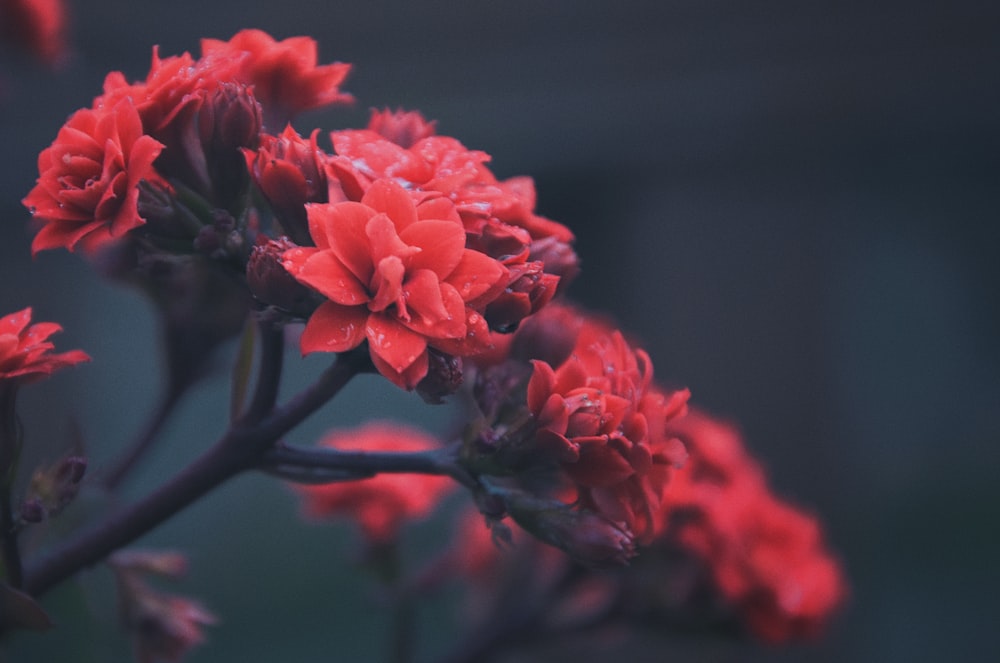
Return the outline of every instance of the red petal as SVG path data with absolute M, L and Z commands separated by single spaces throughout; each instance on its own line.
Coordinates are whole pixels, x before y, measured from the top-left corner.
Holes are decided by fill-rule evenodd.
M 452 273 L 461 260 L 465 251 L 466 236 L 461 224 L 438 220 L 428 220 L 414 223 L 400 231 L 399 237 L 405 244 L 420 248 L 420 252 L 410 257 L 406 263 L 410 270 L 425 269 L 433 271 L 438 277 L 443 278 Z
M 496 260 L 482 253 L 472 250 L 464 250 L 461 259 L 445 280 L 456 288 L 465 302 L 471 303 L 475 302 L 479 308 L 496 298 L 505 288 L 508 275 L 508 270 Z
M 527 405 L 530 411 L 537 416 L 541 411 L 553 390 L 555 383 L 555 373 L 550 365 L 545 362 L 537 360 L 532 360 L 533 372 L 528 384 L 527 395 Z
M 396 373 L 401 373 L 419 359 L 422 355 L 426 355 L 427 342 L 424 337 L 408 329 L 397 321 L 384 314 L 371 314 L 368 318 L 365 329 L 372 355 L 384 360 Z
M 408 192 L 400 185 L 390 180 L 382 180 L 375 181 L 360 201 L 378 212 L 382 212 L 392 219 L 397 231 L 401 231 L 417 221 L 416 207 Z
M 300 339 L 300 348 L 303 355 L 315 352 L 343 352 L 357 347 L 365 338 L 366 323 L 369 313 L 364 306 L 344 306 L 331 302 L 324 302 L 311 316 Z
M 368 302 L 370 297 L 366 288 L 329 250 L 316 250 L 296 269 L 289 269 L 286 262 L 286 268 L 298 281 L 315 289 L 332 301 L 347 306 L 355 306 Z M 292 249 L 285 254 L 293 253 L 301 249 Z

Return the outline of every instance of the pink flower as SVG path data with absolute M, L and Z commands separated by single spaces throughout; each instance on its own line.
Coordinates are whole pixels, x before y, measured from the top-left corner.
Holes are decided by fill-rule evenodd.
M 41 152 L 38 159 L 39 177 L 36 185 L 22 201 L 43 224 L 32 244 L 32 252 L 61 247 L 73 250 L 79 244 L 89 251 L 120 237 L 145 223 L 138 210 L 139 184 L 144 180 L 160 180 L 152 164 L 164 146 L 143 133 L 142 124 L 131 100 L 123 99 L 112 106 L 77 111 L 60 131 L 52 145 Z
M 454 485 L 447 477 L 418 474 L 381 474 L 368 479 L 320 485 L 295 486 L 296 491 L 302 494 L 304 511 L 309 517 L 322 518 L 343 515 L 356 519 L 367 539 L 374 543 L 382 543 L 392 540 L 406 521 L 428 515 Z M 434 439 L 416 429 L 385 423 L 373 423 L 351 431 L 340 431 L 328 434 L 319 445 L 344 451 L 381 452 L 409 452 L 430 450 L 438 446 Z
M 752 631 L 765 640 L 777 642 L 816 634 L 846 597 L 846 585 L 838 564 L 825 547 L 818 521 L 771 495 L 760 467 L 745 451 L 736 429 L 695 411 L 683 418 L 670 422 L 668 429 L 683 440 L 691 455 L 687 466 L 676 473 L 667 489 L 663 514 L 669 534 L 706 563 L 719 590 L 737 608 Z
M 56 323 L 38 323 L 29 325 L 32 313 L 31 307 L 20 311 L 0 318 L 0 381 L 17 380 L 25 382 L 32 382 L 49 376 L 57 370 L 90 360 L 87 354 L 79 350 L 75 350 L 57 354 L 53 354 L 54 345 L 46 339 L 63 329 Z
M 489 334 L 480 311 L 504 285 L 507 269 L 488 256 L 465 248 L 465 234 L 453 205 L 443 197 L 429 199 L 417 205 L 402 186 L 384 179 L 372 185 L 360 202 L 308 206 L 310 234 L 316 246 L 291 249 L 283 255 L 284 267 L 299 281 L 328 298 L 310 318 L 301 339 L 302 352 L 346 352 L 367 341 L 372 359 L 380 373 L 401 387 L 412 390 L 428 371 L 428 346 L 456 356 L 468 356 L 489 348 Z

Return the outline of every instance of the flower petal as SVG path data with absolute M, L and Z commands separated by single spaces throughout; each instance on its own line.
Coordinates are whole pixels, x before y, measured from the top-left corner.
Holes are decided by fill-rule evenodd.
M 300 348 L 303 355 L 315 352 L 343 352 L 357 347 L 365 339 L 366 323 L 369 313 L 364 306 L 345 306 L 332 302 L 324 302 L 311 316 L 300 339 Z
M 397 373 L 401 373 L 419 359 L 422 355 L 426 355 L 427 342 L 424 337 L 408 329 L 393 318 L 384 314 L 373 313 L 368 317 L 365 329 L 372 356 L 376 356 L 383 360 Z

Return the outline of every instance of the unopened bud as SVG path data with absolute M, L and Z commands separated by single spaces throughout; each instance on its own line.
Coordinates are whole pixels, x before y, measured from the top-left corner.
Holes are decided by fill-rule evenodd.
M 442 404 L 444 398 L 456 392 L 463 382 L 463 358 L 428 349 L 429 366 L 427 374 L 416 386 L 416 391 L 426 403 L 433 404 Z
M 286 251 L 297 247 L 286 236 L 275 240 L 260 236 L 250 255 L 247 266 L 247 284 L 253 296 L 259 301 L 302 318 L 307 318 L 317 306 L 316 298 L 311 290 L 297 281 L 283 266 L 281 257 Z
M 545 273 L 559 276 L 560 280 L 558 284 L 559 292 L 564 292 L 569 285 L 580 272 L 580 263 L 579 258 L 569 243 L 560 240 L 553 235 L 530 243 L 530 260 L 543 262 Z
M 65 485 L 75 485 L 79 484 L 86 472 L 88 464 L 87 459 L 81 456 L 70 456 L 63 459 L 58 465 L 56 469 L 56 480 Z
M 520 526 L 540 540 L 559 548 L 581 563 L 592 566 L 625 565 L 636 553 L 634 535 L 624 523 L 617 523 L 593 511 L 572 507 L 557 501 L 543 500 L 519 493 L 506 496 L 509 513 Z
M 43 521 L 46 516 L 46 510 L 40 499 L 35 498 L 24 501 L 20 506 L 19 514 L 22 521 L 26 523 L 38 523 Z

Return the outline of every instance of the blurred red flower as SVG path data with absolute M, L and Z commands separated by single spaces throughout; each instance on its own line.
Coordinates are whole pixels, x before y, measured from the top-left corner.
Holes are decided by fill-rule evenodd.
M 302 495 L 305 515 L 314 518 L 346 516 L 356 519 L 367 539 L 373 543 L 383 543 L 393 540 L 405 521 L 426 516 L 455 485 L 448 477 L 420 474 L 381 474 L 368 479 L 320 485 L 293 486 Z M 353 430 L 337 431 L 329 434 L 320 442 L 321 446 L 344 451 L 379 452 L 415 452 L 438 448 L 437 442 L 429 436 L 415 429 L 385 422 L 368 424 Z
M 17 42 L 32 54 L 50 66 L 57 65 L 66 54 L 66 9 L 63 0 L 0 0 L 0 17 L 2 17 L 3 31 L 6 37 Z
M 367 339 L 372 360 L 379 372 L 402 388 L 411 389 L 428 373 L 428 346 L 452 355 L 468 356 L 489 348 L 489 333 L 480 311 L 505 286 L 506 269 L 491 257 L 465 248 L 465 233 L 452 203 L 438 196 L 415 205 L 409 193 L 393 181 L 379 180 L 365 194 L 361 201 L 308 206 L 310 233 L 316 246 L 291 249 L 283 255 L 285 268 L 300 282 L 328 298 L 311 316 L 301 339 L 301 352 L 343 352 L 355 348 Z
M 164 145 L 144 134 L 139 116 L 130 99 L 122 99 L 115 104 L 96 109 L 82 109 L 73 114 L 60 131 L 52 145 L 41 152 L 38 159 L 39 177 L 36 185 L 22 201 L 43 224 L 32 244 L 33 252 L 62 247 L 73 251 L 78 244 L 90 251 L 145 223 L 138 210 L 140 181 L 160 179 L 152 165 Z
M 53 354 L 54 345 L 47 339 L 52 335 L 62 330 L 60 325 L 53 323 L 42 323 L 30 324 L 32 309 L 27 308 L 0 318 L 0 380 L 17 380 L 27 382 L 35 381 L 47 377 L 57 370 L 91 359 L 84 351 L 75 350 L 57 354 Z
M 674 475 L 667 489 L 664 513 L 671 536 L 707 563 L 716 584 L 729 603 L 734 604 L 755 634 L 768 641 L 778 642 L 797 637 L 815 635 L 846 596 L 846 583 L 839 565 L 825 547 L 819 521 L 771 495 L 760 466 L 746 453 L 737 430 L 700 412 L 694 412 L 669 424 L 668 429 L 683 440 L 690 454 L 688 465 Z

